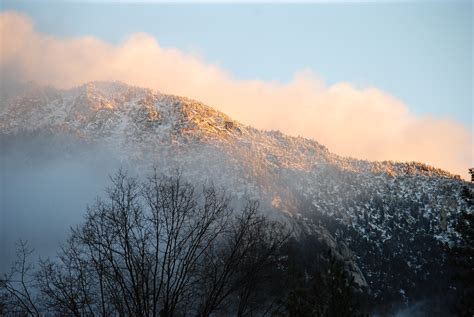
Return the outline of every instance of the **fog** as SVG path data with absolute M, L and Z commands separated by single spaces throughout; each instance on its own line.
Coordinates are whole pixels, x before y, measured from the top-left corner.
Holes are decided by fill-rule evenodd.
M 26 133 L 15 135 L 0 135 L 0 216 L 0 273 L 6 272 L 15 258 L 15 245 L 20 239 L 27 241 L 34 250 L 34 257 L 39 258 L 54 257 L 62 244 L 69 235 L 70 227 L 82 223 L 88 206 L 93 205 L 97 197 L 106 195 L 106 190 L 111 184 L 109 178 L 121 168 L 131 176 L 146 177 L 156 169 L 158 174 L 173 175 L 180 173 L 186 181 L 191 181 L 199 189 L 212 183 L 232 196 L 234 208 L 241 208 L 247 198 L 257 198 L 252 186 L 232 183 L 236 175 L 226 156 L 211 147 L 200 146 L 190 147 L 183 152 L 172 153 L 167 150 L 153 147 L 142 153 L 143 157 L 137 161 L 132 160 L 128 153 L 139 150 L 131 146 L 124 149 L 113 149 L 105 142 L 89 143 L 71 134 L 56 134 L 48 132 Z M 274 213 L 270 218 L 280 219 L 281 215 Z M 261 210 L 265 209 L 265 202 L 262 200 Z M 228 192 L 231 183 L 234 189 Z
M 77 224 L 82 220 L 88 204 L 92 204 L 95 198 L 103 192 L 108 183 L 108 175 L 114 172 L 119 163 L 112 156 L 102 153 L 93 147 L 75 142 L 68 137 L 51 139 L 46 136 L 28 136 L 9 137 L 14 140 L 1 140 L 2 150 L 0 154 L 0 209 L 0 272 L 4 272 L 9 266 L 15 255 L 15 244 L 19 239 L 26 240 L 35 251 L 35 257 L 40 257 L 54 256 L 60 244 L 68 235 L 70 226 Z M 56 146 L 52 144 L 65 144 L 75 147 L 75 151 L 65 154 L 63 145 Z

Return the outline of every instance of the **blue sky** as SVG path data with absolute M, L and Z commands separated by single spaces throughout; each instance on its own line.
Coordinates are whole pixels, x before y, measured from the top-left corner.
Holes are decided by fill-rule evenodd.
M 450 117 L 473 129 L 472 77 L 473 73 L 472 34 L 473 5 L 471 1 L 362 3 L 264 4 L 196 4 L 119 3 L 19 1 L 1 1 L 1 10 L 16 10 L 28 14 L 33 20 L 37 30 L 62 38 L 89 35 L 118 44 L 133 33 L 144 32 L 155 36 L 161 46 L 178 48 L 184 51 L 198 53 L 206 62 L 217 64 L 238 79 L 256 79 L 285 82 L 290 81 L 294 73 L 303 70 L 312 70 L 328 84 L 346 81 L 358 87 L 375 86 L 402 100 L 415 114 L 429 114 L 439 117 Z

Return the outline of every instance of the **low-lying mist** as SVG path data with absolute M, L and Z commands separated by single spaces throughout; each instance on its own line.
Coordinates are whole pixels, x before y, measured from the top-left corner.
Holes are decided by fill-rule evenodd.
M 102 193 L 108 182 L 108 176 L 116 170 L 119 165 L 112 155 L 99 151 L 90 145 L 83 144 L 67 137 L 54 137 L 55 144 L 67 144 L 76 149 L 69 153 L 64 152 L 64 146 L 55 146 L 50 137 L 28 135 L 10 138 L 2 137 L 0 159 L 1 204 L 0 221 L 0 272 L 4 272 L 9 266 L 15 255 L 15 244 L 19 239 L 26 240 L 35 250 L 35 256 L 47 257 L 54 256 L 60 244 L 68 236 L 70 226 L 77 224 L 82 220 L 88 204 L 92 204 L 97 196 Z
M 72 134 L 58 134 L 43 131 L 34 133 L 21 133 L 17 135 L 0 135 L 0 189 L 0 274 L 8 269 L 15 256 L 16 243 L 25 239 L 35 251 L 34 256 L 53 257 L 70 233 L 70 227 L 82 223 L 88 206 L 94 204 L 96 198 L 104 195 L 110 184 L 110 177 L 121 169 L 132 176 L 149 177 L 154 168 L 159 174 L 174 175 L 179 172 L 185 179 L 194 183 L 199 188 L 213 184 L 226 191 L 234 198 L 233 203 L 234 208 L 242 208 L 241 202 L 246 198 L 258 199 L 258 195 L 250 184 L 235 183 L 237 174 L 224 155 L 213 148 L 202 146 L 191 147 L 185 151 L 175 153 L 162 149 L 152 148 L 138 155 L 142 158 L 135 160 L 131 159 L 132 151 L 140 151 L 132 146 L 114 150 L 110 145 L 85 141 Z M 268 210 L 265 200 L 261 200 L 261 210 Z M 272 213 L 269 218 L 282 218 L 278 213 Z

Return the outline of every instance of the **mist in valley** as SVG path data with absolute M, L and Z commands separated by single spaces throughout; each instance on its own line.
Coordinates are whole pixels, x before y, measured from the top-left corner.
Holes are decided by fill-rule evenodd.
M 96 197 L 102 194 L 109 181 L 109 177 L 121 165 L 111 153 L 105 153 L 96 147 L 79 142 L 72 137 L 57 137 L 30 134 L 16 137 L 1 137 L 0 168 L 0 193 L 1 197 L 0 228 L 0 271 L 3 273 L 8 270 L 15 256 L 16 243 L 21 239 L 28 242 L 35 251 L 34 257 L 53 257 L 70 232 L 70 227 L 82 222 L 88 205 L 93 203 Z

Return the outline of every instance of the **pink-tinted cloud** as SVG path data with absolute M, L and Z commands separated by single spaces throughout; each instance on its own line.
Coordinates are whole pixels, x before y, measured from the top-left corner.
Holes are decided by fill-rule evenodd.
M 92 37 L 61 39 L 37 32 L 29 18 L 14 12 L 0 13 L 0 68 L 2 75 L 66 88 L 95 80 L 117 80 L 135 85 L 153 88 L 165 93 L 180 95 L 199 100 L 224 112 L 239 121 L 263 129 L 278 129 L 285 133 L 313 138 L 325 145 L 332 151 L 342 155 L 373 160 L 421 161 L 466 176 L 466 170 L 473 162 L 473 134 L 458 122 L 446 119 L 414 115 L 401 101 L 375 88 L 358 89 L 347 83 L 339 83 L 329 87 L 309 71 L 298 72 L 290 83 L 237 80 L 220 68 L 179 50 L 161 47 L 153 37 L 145 34 L 135 34 L 120 45 L 115 46 Z

